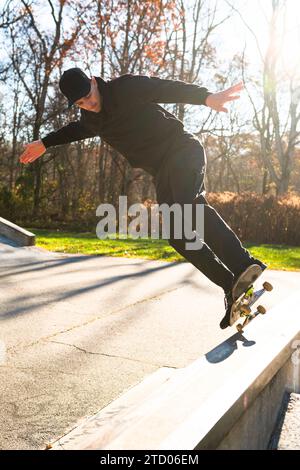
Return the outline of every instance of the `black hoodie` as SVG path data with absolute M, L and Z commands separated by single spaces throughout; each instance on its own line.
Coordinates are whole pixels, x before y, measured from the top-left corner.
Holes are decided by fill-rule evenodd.
M 41 139 L 46 148 L 92 137 L 99 136 L 125 157 L 133 167 L 143 168 L 151 174 L 155 175 L 162 161 L 180 137 L 196 140 L 195 136 L 184 131 L 183 122 L 156 103 L 183 103 L 199 105 L 205 105 L 206 98 L 210 94 L 206 88 L 176 80 L 170 80 L 142 75 L 126 74 L 106 82 L 100 77 L 95 77 L 102 97 L 102 106 L 101 111 L 97 113 L 81 109 L 81 117 L 79 121 L 72 122 L 58 130 L 47 135 Z

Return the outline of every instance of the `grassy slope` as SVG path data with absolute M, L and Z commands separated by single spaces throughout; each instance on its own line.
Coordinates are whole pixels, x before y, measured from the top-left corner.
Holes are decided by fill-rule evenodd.
M 37 236 L 36 245 L 51 251 L 99 255 L 134 257 L 157 260 L 174 261 L 183 261 L 183 259 L 173 248 L 169 246 L 167 240 L 137 239 L 113 239 L 99 240 L 93 233 L 76 233 L 52 231 L 33 229 Z M 293 270 L 300 270 L 300 247 L 293 247 L 281 245 L 261 245 L 245 244 L 251 254 L 267 263 L 270 269 Z

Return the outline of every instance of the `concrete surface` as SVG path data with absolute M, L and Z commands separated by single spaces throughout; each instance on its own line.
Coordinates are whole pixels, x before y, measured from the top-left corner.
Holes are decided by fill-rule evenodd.
M 263 317 L 260 322 L 250 324 L 243 336 L 237 333 L 234 341 L 231 337 L 201 358 L 184 368 L 168 374 L 164 369 L 152 376 L 155 386 L 149 387 L 152 383 L 150 377 L 63 437 L 53 446 L 53 450 L 95 450 L 99 449 L 120 450 L 138 449 L 151 450 L 210 449 L 235 450 L 258 450 L 267 448 L 277 417 L 286 387 L 291 387 L 296 391 L 300 390 L 300 362 L 295 364 L 293 344 L 300 339 L 300 321 L 299 310 L 292 308 L 300 303 L 300 294 L 296 294 L 272 309 L 269 316 Z M 244 339 L 246 347 L 238 347 L 236 352 L 236 341 L 238 337 Z M 283 311 L 288 323 L 283 327 L 281 317 Z
M 0 367 L 1 414 L 0 449 L 38 449 L 75 426 L 79 420 L 95 413 L 106 406 L 125 391 L 140 382 L 151 373 L 162 367 L 177 369 L 186 366 L 230 337 L 236 338 L 232 352 L 247 345 L 244 339 L 237 338 L 233 329 L 220 330 L 218 325 L 223 313 L 223 293 L 192 266 L 186 263 L 175 263 L 110 257 L 70 256 L 49 253 L 35 247 L 17 247 L 3 239 L 0 243 L 0 312 L 2 349 L 7 351 Z M 269 271 L 262 278 L 274 283 L 274 292 L 264 296 L 264 305 L 269 308 L 296 291 L 299 285 L 300 273 Z M 262 317 L 252 323 L 261 322 Z
M 21 246 L 28 246 L 35 245 L 35 235 L 32 233 L 9 221 L 1 217 L 0 218 L 0 236 L 3 236 L 17 243 Z

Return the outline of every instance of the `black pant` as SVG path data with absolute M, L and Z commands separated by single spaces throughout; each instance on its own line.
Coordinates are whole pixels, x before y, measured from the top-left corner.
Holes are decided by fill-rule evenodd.
M 204 204 L 204 242 L 201 248 L 197 250 L 191 249 L 186 249 L 186 242 L 191 241 L 183 237 L 177 240 L 172 233 L 168 240 L 170 245 L 187 260 L 190 262 L 213 282 L 223 288 L 226 293 L 232 287 L 233 276 L 238 274 L 251 263 L 252 258 L 247 250 L 242 245 L 239 239 L 216 211 L 210 206 L 205 198 L 204 180 L 206 165 L 206 158 L 204 150 L 199 141 L 191 138 L 188 134 L 176 144 L 176 149 L 166 157 L 154 179 L 157 193 L 157 200 L 158 204 L 166 203 L 170 205 L 177 203 L 183 208 L 183 204 Z M 193 230 L 195 226 L 195 211 L 191 222 Z

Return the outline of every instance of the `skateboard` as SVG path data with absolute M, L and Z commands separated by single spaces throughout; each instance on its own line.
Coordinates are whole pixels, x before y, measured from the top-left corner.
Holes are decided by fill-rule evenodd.
M 251 285 L 244 293 L 240 295 L 232 305 L 230 323 L 231 326 L 236 322 L 238 318 L 244 319 L 243 324 L 239 323 L 236 327 L 239 332 L 243 332 L 243 328 L 248 324 L 255 318 L 260 314 L 266 314 L 266 309 L 263 305 L 258 305 L 254 313 L 251 308 L 257 301 L 265 292 L 269 292 L 273 290 L 273 286 L 268 282 L 264 282 L 262 288 L 258 290 L 254 290 L 254 285 Z

